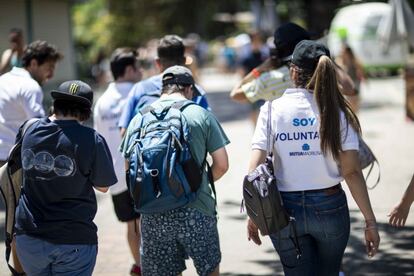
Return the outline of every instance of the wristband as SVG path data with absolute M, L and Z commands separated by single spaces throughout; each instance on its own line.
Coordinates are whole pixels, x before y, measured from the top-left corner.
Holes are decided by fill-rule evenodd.
M 369 219 L 371 220 L 366 220 L 365 223 L 365 228 L 372 227 L 376 227 L 377 225 L 376 220 L 374 219 Z
M 251 72 L 254 77 L 255 78 L 259 78 L 261 74 L 261 72 L 255 68 L 251 71 Z

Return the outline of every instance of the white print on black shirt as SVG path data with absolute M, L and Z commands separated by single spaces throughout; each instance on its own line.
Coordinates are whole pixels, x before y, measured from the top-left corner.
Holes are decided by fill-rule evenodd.
M 31 149 L 26 149 L 22 155 L 22 166 L 25 171 L 33 169 L 43 174 L 47 174 L 53 172 L 58 176 L 62 177 L 66 177 L 74 175 L 76 168 L 76 161 L 65 155 L 59 155 L 55 157 L 47 151 L 40 151 L 35 154 Z

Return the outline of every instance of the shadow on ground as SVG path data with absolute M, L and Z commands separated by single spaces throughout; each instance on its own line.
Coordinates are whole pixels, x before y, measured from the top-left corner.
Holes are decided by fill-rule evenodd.
M 360 211 L 355 210 L 351 212 L 351 235 L 348 242 L 348 249 L 343 260 L 343 265 L 345 272 L 349 275 L 414 275 L 414 261 L 413 257 L 414 245 L 414 227 L 407 226 L 401 229 L 393 227 L 386 223 L 378 223 L 381 239 L 380 250 L 377 256 L 372 259 L 366 257 L 364 240 L 361 234 L 363 231 L 363 221 L 356 218 L 355 214 Z
M 365 251 L 364 229 L 363 228 L 364 222 L 359 218 L 360 212 L 357 210 L 350 210 L 351 222 L 351 234 L 349 238 L 347 249 L 343 259 L 343 269 L 346 276 L 355 275 L 414 275 L 414 260 L 413 256 L 414 248 L 414 227 L 407 226 L 400 229 L 393 227 L 386 223 L 378 223 L 381 239 L 381 241 L 379 253 L 372 259 L 368 258 Z M 228 208 L 234 209 L 233 215 L 226 215 L 226 219 L 235 220 L 240 220 L 245 219 L 245 214 L 239 214 L 240 202 L 232 201 L 226 201 L 222 203 Z M 256 261 L 255 263 L 265 266 L 273 271 L 272 275 L 283 275 L 282 270 L 282 266 L 276 254 L 275 261 Z M 242 274 L 224 273 L 223 276 L 248 276 L 252 274 Z M 275 254 L 273 250 L 269 250 L 268 254 Z

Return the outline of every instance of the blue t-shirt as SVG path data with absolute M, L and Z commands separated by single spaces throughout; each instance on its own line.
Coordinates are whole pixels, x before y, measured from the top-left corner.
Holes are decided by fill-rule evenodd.
M 132 119 L 136 115 L 138 110 L 137 107 L 142 107 L 152 103 L 160 97 L 162 86 L 162 73 L 157 75 L 149 78 L 139 82 L 134 85 L 131 90 L 129 94 L 127 102 L 123 112 L 119 120 L 118 126 L 122 128 L 127 128 L 129 124 Z M 196 85 L 198 90 L 201 95 L 195 96 L 192 100 L 199 105 L 205 109 L 210 110 L 205 94 L 205 92 L 200 86 Z
M 35 123 L 27 131 L 23 139 L 22 146 L 23 187 L 16 212 L 16 234 L 24 234 L 56 244 L 97 244 L 97 227 L 93 222 L 97 209 L 97 204 L 93 186 L 100 187 L 108 187 L 118 182 L 114 171 L 110 152 L 104 138 L 91 128 L 83 126 L 74 120 L 62 120 L 50 121 L 47 117 Z

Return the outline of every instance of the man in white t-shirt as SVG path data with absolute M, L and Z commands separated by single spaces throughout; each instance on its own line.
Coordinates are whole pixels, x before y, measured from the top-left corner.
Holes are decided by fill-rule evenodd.
M 5 74 L 0 77 L 0 162 L 7 160 L 8 154 L 15 142 L 15 138 L 19 128 L 25 121 L 31 118 L 44 116 L 45 114 L 42 103 L 43 95 L 41 85 L 45 84 L 49 79 L 53 77 L 56 62 L 63 57 L 54 46 L 44 41 L 35 41 L 29 45 L 25 50 L 22 57 L 22 62 L 23 68 L 13 67 L 11 71 Z
M 115 81 L 109 84 L 107 89 L 97 102 L 94 111 L 94 127 L 106 140 L 112 155 L 115 171 L 118 179 L 118 183 L 110 187 L 115 212 L 119 220 L 127 223 L 127 237 L 129 246 L 135 262 L 131 269 L 130 274 L 136 276 L 141 275 L 140 268 L 140 258 L 139 251 L 140 239 L 139 222 L 139 214 L 134 209 L 134 203 L 127 188 L 125 172 L 125 166 L 124 159 L 118 149 L 121 142 L 121 135 L 118 126 L 118 122 L 127 100 L 127 97 L 133 85 L 141 79 L 141 72 L 137 60 L 137 54 L 134 50 L 127 48 L 117 48 L 112 55 L 110 63 L 111 71 Z

